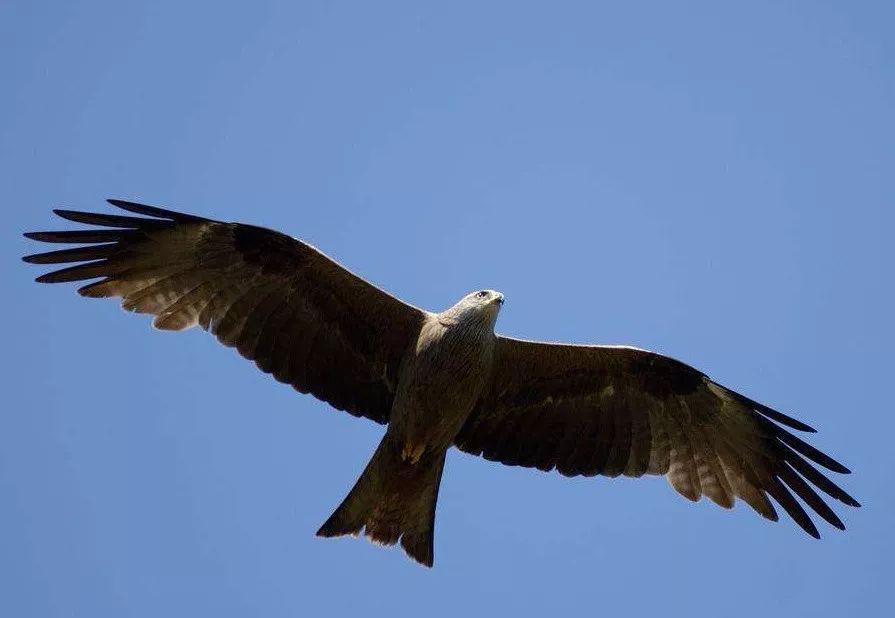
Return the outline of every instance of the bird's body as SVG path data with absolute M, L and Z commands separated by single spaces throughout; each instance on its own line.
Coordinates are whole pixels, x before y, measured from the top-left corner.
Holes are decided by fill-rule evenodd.
M 319 532 L 322 537 L 359 533 L 363 527 L 374 540 L 390 545 L 401 538 L 406 550 L 421 563 L 431 565 L 433 557 L 432 537 L 436 499 L 446 453 L 480 398 L 492 368 L 495 340 L 494 323 L 504 296 L 489 290 L 483 290 L 469 295 L 447 311 L 427 316 L 414 343 L 407 351 L 401 363 L 398 385 L 387 431 L 372 460 L 350 494 Z
M 454 307 L 440 314 L 430 316 L 424 323 L 415 344 L 407 353 L 402 363 L 400 378 L 391 417 L 390 428 L 402 446 L 402 454 L 413 462 L 425 451 L 438 452 L 445 450 L 451 445 L 481 395 L 491 371 L 495 339 L 494 324 L 503 297 L 495 292 L 483 290 L 469 295 Z
M 794 495 L 835 528 L 845 526 L 814 488 L 847 505 L 859 504 L 811 463 L 845 474 L 849 469 L 786 430 L 815 431 L 805 424 L 724 387 L 689 365 L 656 353 L 624 346 L 576 345 L 519 340 L 495 334 L 494 325 L 504 296 L 490 290 L 473 292 L 442 313 L 427 312 L 407 304 L 373 286 L 307 244 L 275 231 L 244 224 L 228 223 L 129 202 L 110 200 L 114 206 L 145 216 L 136 217 L 56 210 L 61 217 L 105 229 L 27 233 L 28 238 L 46 242 L 87 245 L 25 257 L 32 264 L 75 264 L 37 278 L 47 283 L 99 279 L 78 289 L 86 297 L 120 297 L 125 310 L 155 315 L 154 326 L 165 331 L 200 326 L 281 381 L 353 414 L 387 425 L 385 435 L 351 492 L 319 530 L 321 537 L 363 533 L 381 544 L 400 543 L 414 560 L 432 566 L 435 507 L 447 449 L 451 446 L 486 459 L 574 476 L 665 475 L 675 490 L 692 501 L 704 496 L 728 509 L 740 498 L 766 519 L 778 519 L 771 497 L 809 534 L 819 538 L 818 529 Z

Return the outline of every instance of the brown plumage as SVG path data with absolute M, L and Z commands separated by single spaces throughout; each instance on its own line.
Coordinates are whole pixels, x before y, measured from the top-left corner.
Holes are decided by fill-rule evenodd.
M 222 222 L 118 200 L 109 203 L 140 217 L 55 210 L 61 218 L 98 227 L 85 230 L 27 233 L 30 239 L 83 246 L 24 257 L 25 262 L 40 264 L 76 264 L 38 277 L 39 282 L 95 281 L 78 289 L 86 297 L 120 297 L 125 310 L 153 314 L 156 328 L 178 331 L 198 325 L 278 379 L 350 413 L 388 425 L 385 436 L 351 492 L 317 533 L 322 536 L 364 533 L 383 545 L 400 542 L 409 556 L 431 567 L 435 508 L 446 452 L 449 446 L 502 463 L 557 471 L 567 476 L 664 474 L 677 491 L 692 501 L 704 496 L 728 509 L 740 498 L 767 519 L 778 519 L 771 498 L 809 534 L 819 538 L 819 532 L 798 499 L 836 528 L 845 526 L 814 488 L 848 505 L 860 505 L 813 464 L 841 473 L 849 470 L 786 430 L 814 432 L 809 426 L 719 385 L 700 372 L 672 358 L 630 347 L 570 345 L 509 339 L 493 333 L 503 296 L 490 290 L 474 292 L 440 314 L 414 308 L 361 279 L 309 245 L 278 232 L 244 224 Z

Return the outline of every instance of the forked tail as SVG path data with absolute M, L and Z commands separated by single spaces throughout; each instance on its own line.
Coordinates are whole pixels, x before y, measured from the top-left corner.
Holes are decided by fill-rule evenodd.
M 414 464 L 402 459 L 398 449 L 386 435 L 350 493 L 318 531 L 316 536 L 329 537 L 360 534 L 361 530 L 374 542 L 392 546 L 399 541 L 406 553 L 417 562 L 431 567 L 433 563 L 434 520 L 437 498 L 446 452 L 430 457 L 425 456 Z

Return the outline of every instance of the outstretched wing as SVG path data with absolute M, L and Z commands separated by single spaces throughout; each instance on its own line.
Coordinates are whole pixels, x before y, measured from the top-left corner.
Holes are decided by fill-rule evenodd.
M 346 270 L 313 247 L 276 231 L 238 223 L 227 223 L 118 200 L 108 200 L 112 205 L 147 217 L 137 217 L 55 210 L 62 218 L 99 227 L 86 230 L 26 233 L 27 238 L 52 243 L 82 244 L 86 246 L 27 256 L 24 261 L 39 264 L 77 263 L 38 277 L 36 281 L 50 283 L 101 279 L 78 289 L 86 297 L 121 297 L 125 310 L 156 315 L 153 325 L 162 330 L 180 330 L 199 325 L 278 380 L 358 416 L 386 424 L 395 392 L 399 362 L 408 344 L 416 338 L 425 313 L 393 297 Z
M 563 345 L 498 337 L 493 375 L 489 387 L 454 442 L 461 450 L 506 464 L 558 471 L 565 475 L 641 476 L 645 474 L 665 475 L 676 491 L 694 502 L 704 495 L 723 507 L 731 508 L 739 497 L 764 517 L 776 521 L 778 516 L 768 497 L 772 497 L 809 535 L 820 537 L 815 525 L 791 492 L 837 529 L 845 527 L 811 485 L 850 506 L 860 505 L 807 460 L 839 473 L 849 473 L 844 466 L 802 441 L 780 425 L 813 433 L 812 428 L 717 384 L 700 372 L 674 359 L 630 347 Z

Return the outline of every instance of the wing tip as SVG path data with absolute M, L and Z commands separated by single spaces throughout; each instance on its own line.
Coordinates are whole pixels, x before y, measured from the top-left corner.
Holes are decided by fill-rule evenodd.
M 155 217 L 165 218 L 164 213 L 168 212 L 160 208 L 126 200 L 115 198 L 106 198 L 106 202 L 112 206 L 130 212 Z
M 747 401 L 754 410 L 766 417 L 790 428 L 807 433 L 818 433 L 817 429 L 801 421 L 790 416 L 747 398 Z
M 740 393 L 715 382 L 707 377 L 709 384 L 721 389 L 728 394 L 746 406 L 765 417 L 790 428 L 807 433 L 817 433 L 818 430 L 804 422 L 776 410 L 766 405 L 756 401 Z
M 134 213 L 181 223 L 198 222 L 209 222 L 213 220 L 198 216 L 134 202 L 115 198 L 107 198 L 106 202 L 113 206 Z
M 835 459 L 784 430 L 779 430 L 777 439 L 784 443 L 805 457 L 831 471 L 842 474 L 851 474 L 851 470 Z

